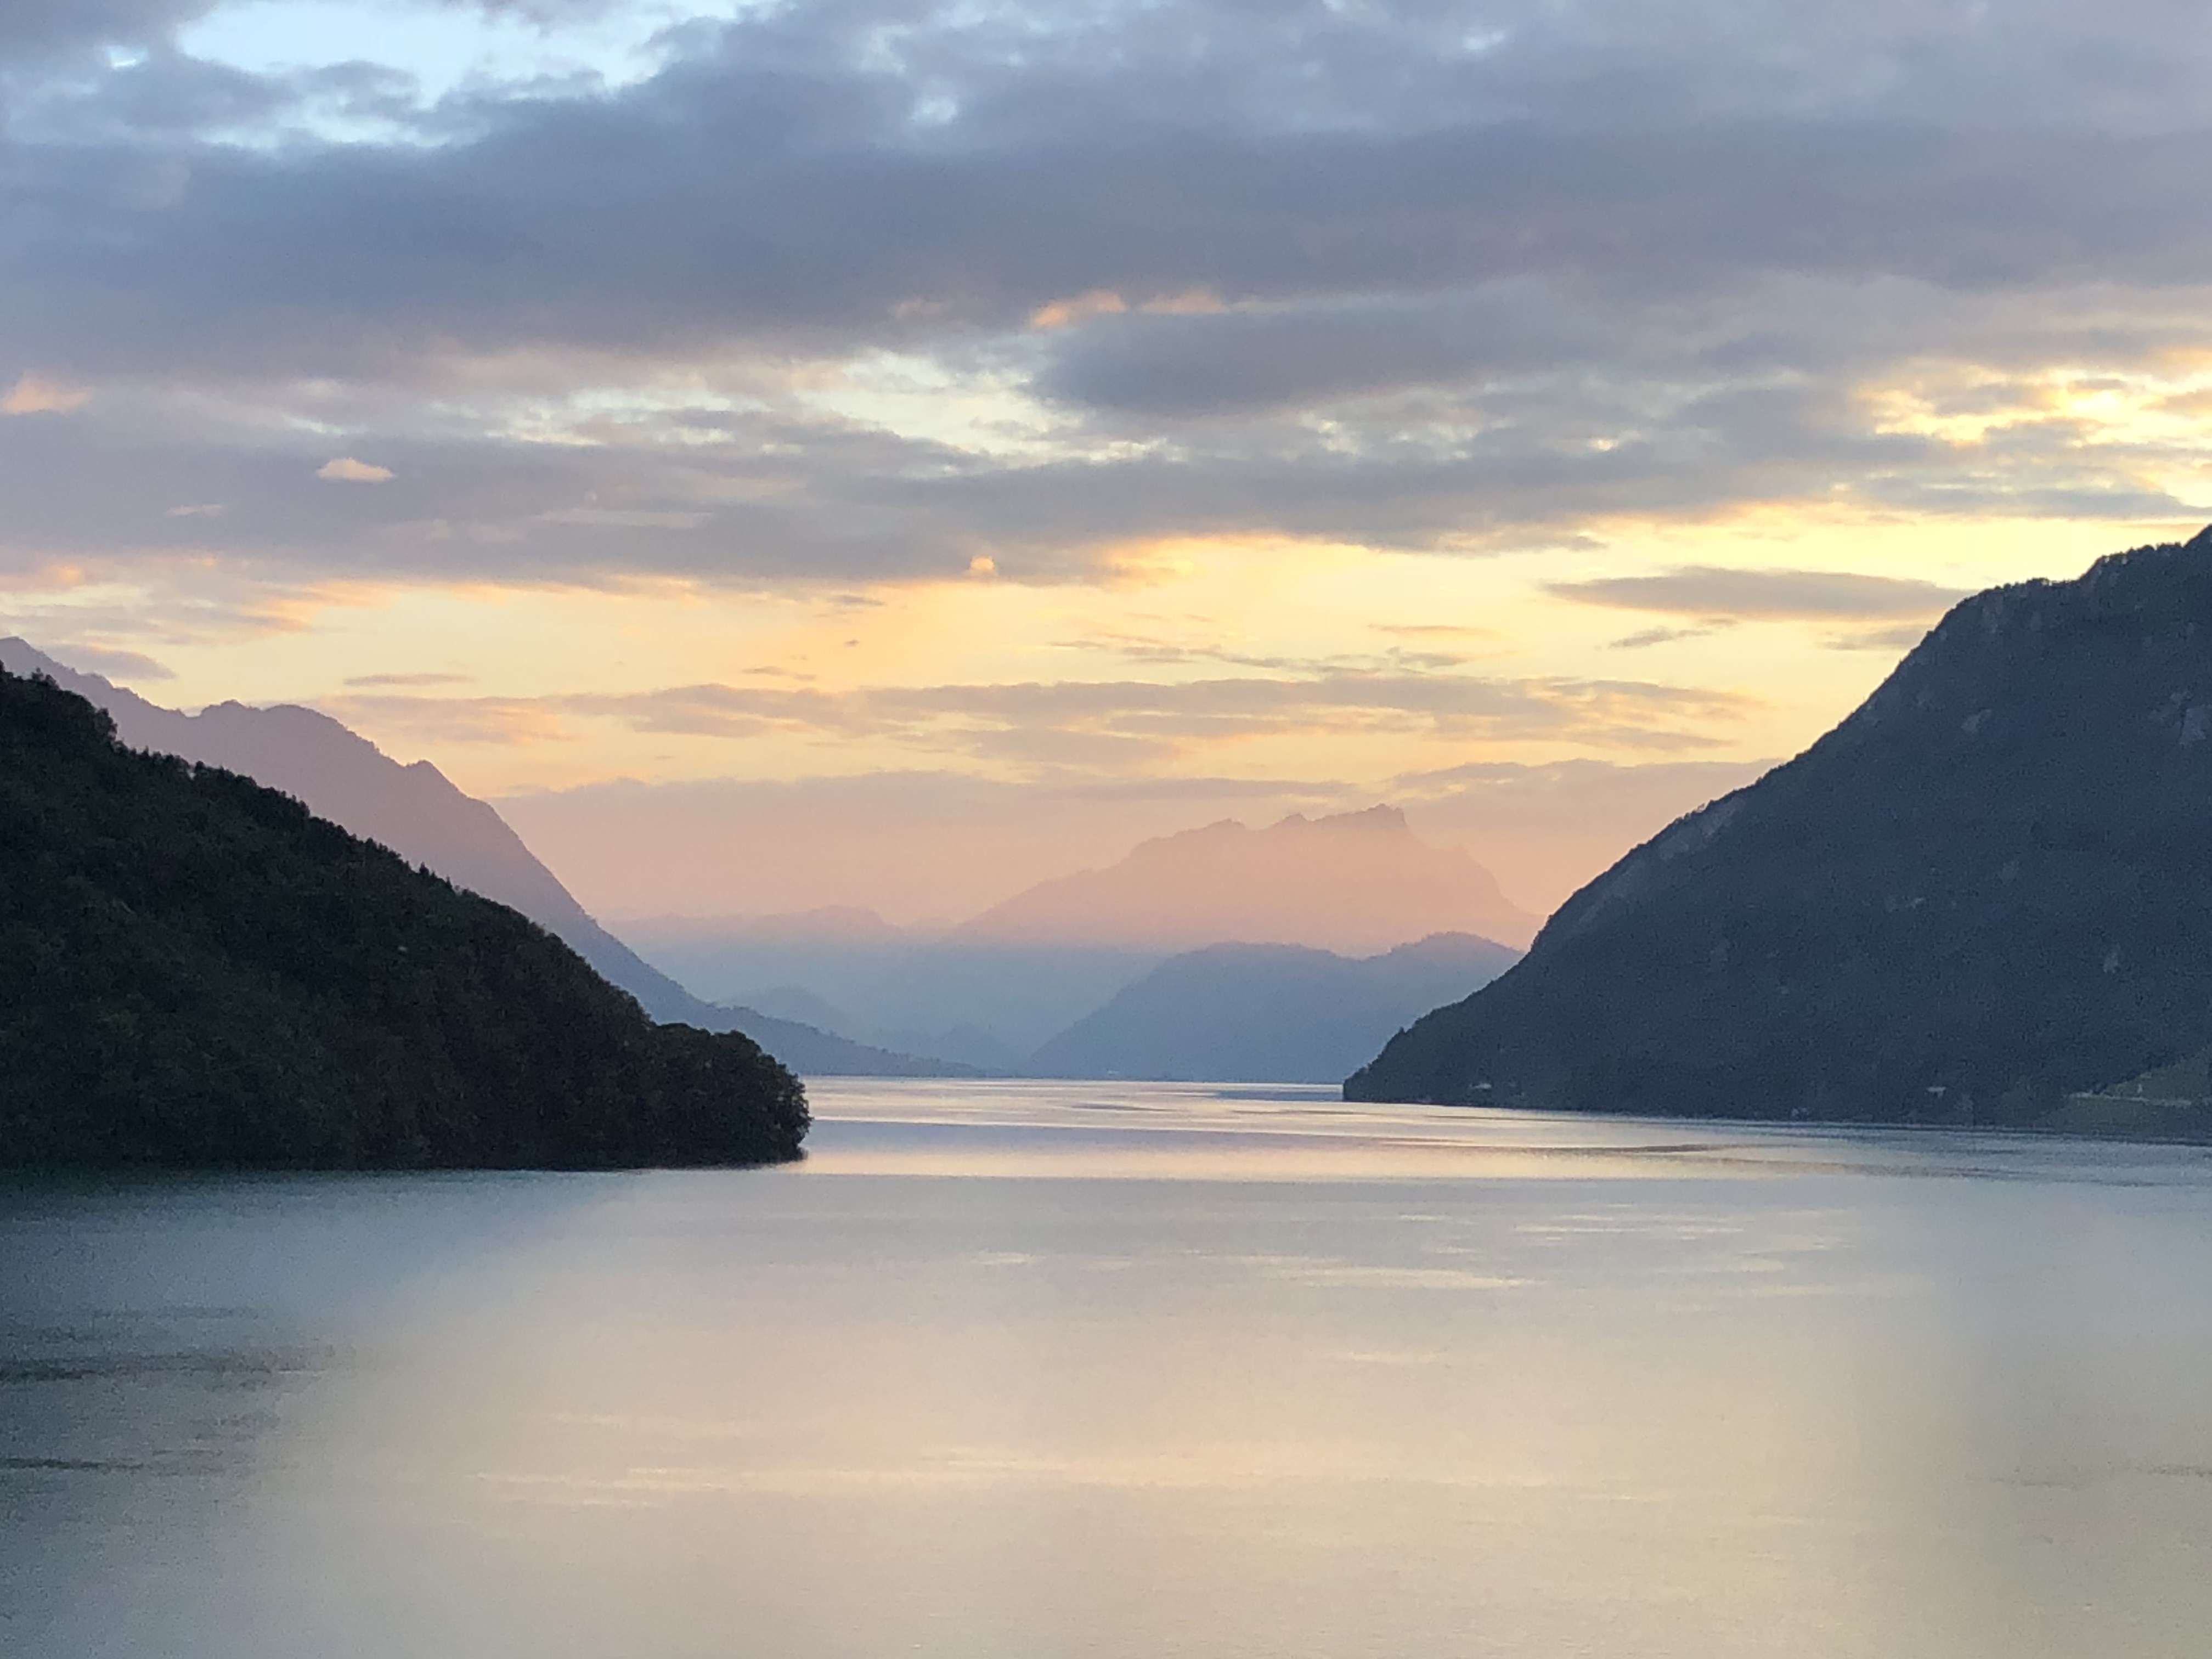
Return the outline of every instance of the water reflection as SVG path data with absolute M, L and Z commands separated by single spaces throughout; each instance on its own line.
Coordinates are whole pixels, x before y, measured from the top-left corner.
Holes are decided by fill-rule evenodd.
M 92 1189 L 22 1184 L 0 1197 L 0 1645 L 33 1659 L 85 1656 L 724 1656 L 1351 1655 L 1893 1656 L 2195 1655 L 2212 1601 L 2200 1552 L 2212 1528 L 2212 1166 L 2200 1152 L 1995 1138 L 1824 1134 L 1345 1106 L 1310 1093 L 1139 1085 L 818 1085 L 816 1152 L 799 1169 L 726 1174 L 214 1181 Z

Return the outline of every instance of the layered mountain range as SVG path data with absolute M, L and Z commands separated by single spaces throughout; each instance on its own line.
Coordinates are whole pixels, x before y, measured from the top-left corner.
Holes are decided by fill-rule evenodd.
M 1455 931 L 1514 945 L 1527 941 L 1538 921 L 1506 899 L 1493 875 L 1461 848 L 1432 847 L 1415 836 L 1401 810 L 1386 805 L 1314 819 L 1294 813 L 1262 830 L 1231 819 L 1142 842 L 1111 866 L 1041 882 L 976 915 L 955 930 L 955 937 L 972 943 L 1081 943 L 1173 952 L 1224 943 L 1296 945 L 1355 955 L 1383 951 L 1427 935 Z
M 1040 1047 L 1027 1066 L 1040 1075 L 1172 1080 L 1335 1083 L 1407 1022 L 1492 980 L 1519 957 L 1514 949 L 1469 933 L 1440 933 L 1364 959 L 1296 945 L 1224 944 L 1171 957 Z
M 1094 1071 L 1133 1076 L 1332 1081 L 1414 1015 L 1483 983 L 1515 954 L 1473 932 L 1524 938 L 1534 920 L 1509 903 L 1489 872 L 1460 850 L 1427 846 L 1390 806 L 1313 820 L 1296 814 L 1261 830 L 1229 820 L 1144 842 L 1112 866 L 1038 884 L 961 925 L 902 929 L 858 908 L 727 921 L 672 918 L 624 925 L 652 963 L 592 917 L 489 805 L 463 793 L 427 760 L 403 765 L 330 716 L 300 707 L 218 703 L 193 714 L 166 708 L 11 639 L 0 641 L 0 665 L 46 676 L 108 712 L 126 746 L 228 769 L 295 797 L 317 813 L 547 927 L 658 1019 L 748 1034 L 800 1073 L 894 1075 Z
M 403 765 L 327 714 L 289 704 L 263 708 L 224 702 L 192 714 L 164 708 L 96 675 L 80 673 L 16 638 L 0 639 L 0 666 L 17 675 L 41 674 L 107 713 L 125 745 L 225 769 L 295 797 L 318 814 L 461 886 L 517 910 L 558 936 L 611 983 L 631 994 L 653 1018 L 714 1030 L 743 1030 L 795 1070 L 811 1074 L 956 1074 L 969 1068 L 878 1050 L 785 1018 L 707 1003 L 649 964 L 592 918 L 489 805 L 464 793 L 427 760 Z
M 1409 1002 L 1397 968 L 1354 968 L 1353 962 L 1439 933 L 1525 939 L 1534 921 L 1504 899 L 1493 876 L 1462 850 L 1425 844 L 1396 808 L 1383 806 L 1315 820 L 1294 814 L 1261 830 L 1229 820 L 1143 842 L 1113 865 L 1037 884 L 961 924 L 898 928 L 871 911 L 847 908 L 754 918 L 646 918 L 618 924 L 653 962 L 706 994 L 797 1018 L 873 1042 L 1003 1071 L 1066 1070 L 1088 1047 L 1047 1048 L 1174 958 L 1226 945 L 1279 947 L 1212 955 L 1202 972 L 1224 1008 L 1278 1010 L 1275 1072 L 1259 1058 L 1257 1030 L 1224 1031 L 1218 1054 L 1243 1076 L 1336 1080 L 1406 1019 L 1480 982 L 1515 953 L 1486 941 L 1487 972 L 1453 970 L 1428 984 L 1429 1002 Z M 1357 1024 L 1360 1041 L 1331 1046 L 1322 1070 L 1286 981 L 1309 971 L 1389 981 L 1392 1019 Z M 1190 1075 L 1202 1050 L 1182 1042 L 1147 1059 L 1131 1046 L 1139 1030 L 1169 1031 L 1123 1010 L 1111 1058 L 1090 1062 L 1129 1076 Z
M 553 935 L 510 908 L 464 890 L 238 775 L 123 746 L 106 714 L 50 682 L 0 672 L 0 1166 L 592 1167 L 759 1162 L 796 1157 L 810 1117 L 799 1082 L 745 1036 L 655 1024 Z
M 2070 1127 L 2101 1103 L 2136 1102 L 2132 1127 L 2156 1127 L 2156 1103 L 2172 1108 L 2172 1127 L 2203 1127 L 2174 1083 L 2212 1043 L 2212 533 L 2101 559 L 2082 578 L 1996 587 L 1959 604 L 1856 711 L 1799 757 L 1676 823 L 1576 894 L 1546 926 L 1522 962 L 1476 994 L 1417 1021 L 1346 1084 L 1352 1099 L 1508 1103 L 1579 1110 Z
M 1000 944 L 963 939 L 938 927 L 894 927 L 871 911 L 836 910 L 757 916 L 641 918 L 616 923 L 650 961 L 708 998 L 761 1008 L 866 1042 L 1002 1072 L 1021 1071 L 1034 1048 L 1162 962 L 1165 951 L 1082 944 Z

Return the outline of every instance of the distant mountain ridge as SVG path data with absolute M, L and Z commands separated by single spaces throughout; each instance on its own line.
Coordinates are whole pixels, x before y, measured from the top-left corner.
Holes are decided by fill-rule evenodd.
M 2115 1087 L 2212 1046 L 2212 529 L 2190 540 L 2101 558 L 2079 580 L 1996 587 L 1959 604 L 1857 710 L 1797 758 L 1681 820 L 1622 860 L 1561 908 L 1518 965 L 1471 998 L 1419 1021 L 1346 1083 L 1346 1097 L 1656 1113 L 2069 1127 L 2085 1093 L 2118 1111 Z M 2202 1132 L 2212 1124 L 2160 1119 L 2147 1098 L 2133 1124 Z
M 1507 901 L 1492 874 L 1462 849 L 1433 848 L 1419 840 L 1397 807 L 1382 806 L 1311 820 L 1296 813 L 1258 831 L 1232 819 L 1143 842 L 1113 866 L 1042 882 L 962 923 L 950 937 L 969 943 L 1082 943 L 1179 951 L 1224 943 L 1284 944 L 1357 954 L 1381 951 L 1439 932 L 1462 932 L 1515 944 L 1528 938 L 1537 921 Z
M 799 1083 L 744 1036 L 656 1024 L 561 941 L 510 908 L 461 890 L 238 775 L 123 746 L 107 714 L 54 684 L 0 672 L 0 1167 L 585 1168 L 765 1162 L 797 1157 L 810 1117 Z
M 1231 819 L 1141 843 L 1115 865 L 1038 884 L 960 925 L 894 926 L 872 911 L 848 908 L 755 916 L 641 919 L 620 925 L 657 966 L 703 994 L 794 1015 L 803 1010 L 846 1036 L 1007 1073 L 1034 1069 L 1036 1051 L 1176 955 L 1225 944 L 1275 945 L 1365 957 L 1443 932 L 1525 939 L 1534 921 L 1506 902 L 1491 875 L 1463 851 L 1424 845 L 1396 809 L 1385 806 L 1313 821 L 1296 815 L 1257 831 Z M 1364 1029 L 1378 1042 L 1434 1001 Z M 1464 994 L 1480 976 L 1436 987 L 1437 1000 Z M 1346 1070 L 1366 1054 L 1344 1052 Z
M 801 1024 L 703 1001 L 648 963 L 591 917 L 489 805 L 464 793 L 427 760 L 403 765 L 335 719 L 296 705 L 256 708 L 227 702 L 191 715 L 161 707 L 98 676 L 76 672 L 18 638 L 0 639 L 0 665 L 18 675 L 42 674 L 108 713 L 125 745 L 224 768 L 298 799 L 315 812 L 469 890 L 518 910 L 559 937 L 611 982 L 628 992 L 655 1018 L 716 1030 L 741 1030 L 796 1070 L 817 1074 L 960 1075 L 971 1069 L 856 1044 Z
M 1169 952 L 1097 945 L 971 941 L 946 936 L 940 929 L 898 929 L 869 912 L 792 915 L 643 919 L 618 924 L 654 963 L 704 994 L 794 1018 L 811 1012 L 814 1022 L 850 1038 L 996 1071 L 1019 1071 L 1032 1049 L 1158 963 Z
M 1334 1083 L 1411 1020 L 1491 981 L 1520 957 L 1518 951 L 1468 933 L 1441 933 L 1363 960 L 1302 946 L 1230 944 L 1171 957 L 1037 1049 L 1031 1067 L 1042 1075 L 1173 1080 Z

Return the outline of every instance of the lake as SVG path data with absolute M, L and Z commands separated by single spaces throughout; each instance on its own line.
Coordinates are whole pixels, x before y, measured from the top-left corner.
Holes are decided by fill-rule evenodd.
M 827 1659 L 1286 1656 L 2199 1659 L 2212 1626 L 2212 1157 L 2204 1151 L 1966 1134 L 1842 1133 L 1343 1105 L 1317 1090 L 817 1081 L 812 1154 L 799 1167 L 732 1172 L 18 1181 L 0 1188 L 0 1650 L 17 1659 Z

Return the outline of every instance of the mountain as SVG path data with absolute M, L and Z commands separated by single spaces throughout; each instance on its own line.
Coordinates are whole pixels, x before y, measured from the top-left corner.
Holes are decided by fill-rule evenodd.
M 827 1032 L 846 1032 L 854 1027 L 851 1016 L 818 995 L 799 986 L 779 986 L 749 993 L 738 1000 L 746 1007 L 768 1017 L 801 1023 Z
M 891 1028 L 879 1032 L 880 1039 L 903 1052 L 921 1053 L 972 1066 L 986 1073 L 1006 1076 L 1033 1075 L 1027 1053 L 1013 1046 L 994 1030 L 972 1022 L 959 1022 L 927 1030 Z
M 1370 953 L 1440 932 L 1465 932 L 1510 941 L 1527 939 L 1536 921 L 1506 901 L 1492 874 L 1461 849 L 1432 848 L 1416 839 L 1401 811 L 1383 805 L 1364 811 L 1312 819 L 1294 814 L 1261 831 L 1231 819 L 1142 843 L 1111 867 L 1041 882 L 955 929 L 953 939 L 969 943 L 1075 943 L 1177 952 L 1225 942 L 1299 945 L 1354 954 Z
M 125 744 L 234 771 L 300 799 L 315 812 L 473 891 L 524 913 L 564 939 L 610 981 L 632 993 L 656 1018 L 697 1021 L 705 1006 L 639 958 L 592 918 L 489 805 L 465 794 L 427 760 L 403 766 L 335 719 L 299 706 L 251 707 L 229 701 L 191 715 L 160 707 L 95 675 L 78 673 L 16 638 L 0 640 L 0 665 L 16 674 L 41 673 L 109 713 Z
M 56 685 L 0 672 L 0 1164 L 24 1166 L 593 1167 L 756 1162 L 796 1157 L 809 1119 L 799 1082 L 745 1036 L 656 1024 L 553 935 L 508 908 L 455 887 L 237 775 L 122 747 L 109 716 Z
M 1168 951 L 1078 944 L 1006 944 L 948 938 L 941 927 L 899 928 L 869 912 L 828 910 L 795 915 L 623 921 L 620 928 L 653 963 L 708 997 L 732 999 L 787 1017 L 814 1016 L 812 1022 L 849 1038 L 994 1071 L 1019 1070 L 1030 1050 L 1158 963 Z
M 743 1030 L 782 1062 L 804 1076 L 830 1076 L 973 1078 L 983 1075 L 983 1068 L 956 1060 L 902 1052 L 849 1039 L 806 1023 L 769 1016 L 750 1007 L 709 1004 L 705 1029 Z
M 1171 958 L 1040 1048 L 1030 1067 L 1041 1075 L 1218 1081 L 1334 1082 L 1412 1018 L 1493 979 L 1517 958 L 1519 952 L 1472 934 L 1442 933 L 1359 960 L 1304 946 L 1220 945 Z
M 1039 884 L 958 927 L 898 927 L 868 910 L 835 908 L 781 915 L 643 919 L 619 925 L 653 964 L 707 996 L 772 1000 L 780 1014 L 806 1009 L 845 1036 L 994 1071 L 1027 1070 L 1026 1056 L 1178 953 L 1227 942 L 1285 944 L 1364 956 L 1442 931 L 1527 937 L 1534 922 L 1504 900 L 1490 875 L 1463 852 L 1423 845 L 1398 811 L 1387 806 L 1315 821 L 1294 816 L 1261 831 L 1230 820 L 1141 844 L 1114 866 Z M 1374 1030 L 1376 1042 L 1395 1028 L 1395 1020 Z
M 0 639 L 0 666 L 19 675 L 42 674 L 110 714 L 124 744 L 234 771 L 300 799 L 316 813 L 467 889 L 520 911 L 563 939 L 607 980 L 634 995 L 653 1018 L 714 1030 L 743 1030 L 794 1068 L 815 1074 L 946 1074 L 960 1068 L 865 1048 L 806 1026 L 705 1002 L 647 963 L 591 917 L 489 805 L 463 793 L 427 760 L 403 765 L 330 716 L 290 704 L 261 708 L 226 702 L 192 715 L 161 708 L 101 678 L 72 670 L 17 638 Z
M 2212 1046 L 2212 530 L 2191 541 L 2108 556 L 2072 582 L 2033 581 L 1990 590 L 1956 606 L 1860 708 L 1796 760 L 1680 820 L 1580 891 L 1550 921 L 1522 963 L 1475 995 L 1418 1022 L 1346 1084 L 1347 1098 L 1502 1103 L 1624 1112 L 2069 1126 L 2079 1100 Z

